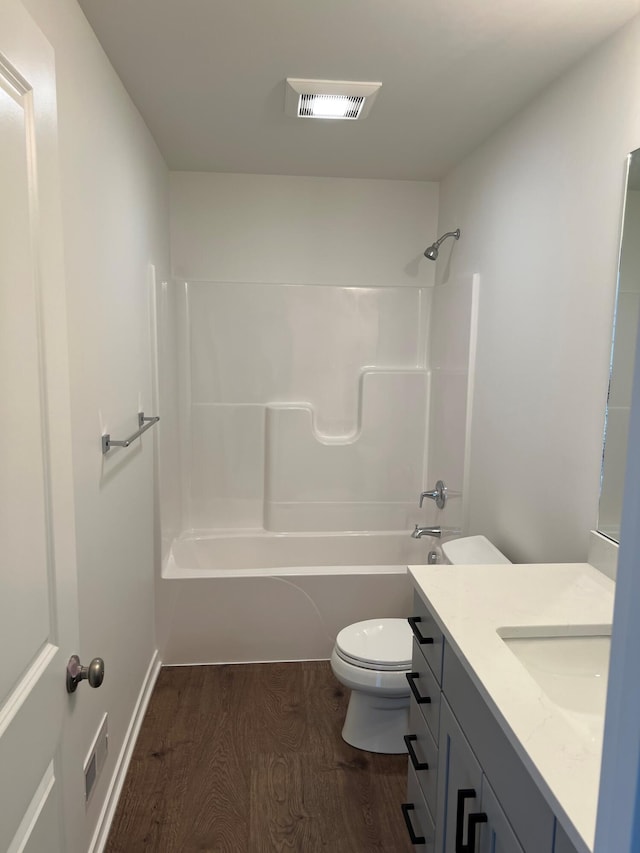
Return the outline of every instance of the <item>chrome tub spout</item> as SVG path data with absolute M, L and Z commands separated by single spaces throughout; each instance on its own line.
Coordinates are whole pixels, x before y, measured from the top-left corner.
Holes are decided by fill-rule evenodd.
M 430 536 L 438 538 L 442 537 L 442 529 L 439 527 L 421 527 L 416 524 L 415 528 L 412 534 L 411 533 L 412 538 L 417 539 L 421 538 L 425 536 Z

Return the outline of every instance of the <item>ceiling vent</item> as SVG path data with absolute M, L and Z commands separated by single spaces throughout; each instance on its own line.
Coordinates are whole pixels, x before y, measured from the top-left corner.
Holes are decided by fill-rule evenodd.
M 382 84 L 381 83 L 314 80 L 287 78 L 286 85 L 285 112 L 289 115 L 302 118 L 313 118 L 355 120 L 365 118 L 368 114 Z

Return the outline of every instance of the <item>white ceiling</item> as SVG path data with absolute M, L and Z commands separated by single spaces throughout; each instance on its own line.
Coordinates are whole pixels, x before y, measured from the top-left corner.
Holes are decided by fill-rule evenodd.
M 321 176 L 436 180 L 578 58 L 640 11 L 640 0 L 107 0 L 78 0 L 171 169 Z M 380 81 L 384 84 L 368 119 L 356 122 L 320 121 L 287 117 L 284 112 L 285 77 Z

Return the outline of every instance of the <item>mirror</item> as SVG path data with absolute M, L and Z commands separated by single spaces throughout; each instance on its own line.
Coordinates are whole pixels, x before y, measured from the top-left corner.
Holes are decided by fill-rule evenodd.
M 625 209 L 618 273 L 618 287 L 614 326 L 614 340 L 607 406 L 599 514 L 598 530 L 615 541 L 619 540 L 633 372 L 640 303 L 640 148 L 630 154 Z

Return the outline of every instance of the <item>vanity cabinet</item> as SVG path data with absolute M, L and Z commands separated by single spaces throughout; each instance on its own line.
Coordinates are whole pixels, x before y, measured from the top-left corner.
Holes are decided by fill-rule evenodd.
M 408 803 L 402 805 L 408 831 L 416 847 L 434 853 L 573 853 L 573 848 L 556 822 L 553 812 L 529 774 L 498 720 L 473 683 L 471 678 L 417 592 L 414 597 L 414 618 L 410 619 L 414 637 L 412 671 L 409 675 L 411 690 L 409 722 L 410 729 L 406 739 L 409 755 Z

